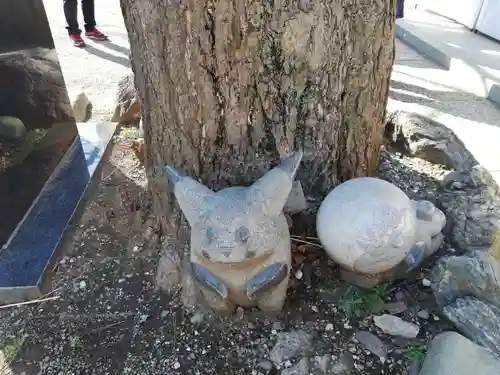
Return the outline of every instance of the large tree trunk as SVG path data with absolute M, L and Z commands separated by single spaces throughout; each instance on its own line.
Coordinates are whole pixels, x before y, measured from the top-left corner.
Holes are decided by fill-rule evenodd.
M 120 0 L 130 41 L 132 65 L 135 75 L 135 82 L 141 101 L 149 187 L 153 195 L 155 211 L 167 238 L 178 238 L 182 220 L 173 195 L 167 184 L 161 167 L 169 163 L 198 178 L 209 187 L 217 190 L 230 185 L 247 185 L 259 177 L 283 156 L 296 149 L 304 149 L 304 158 L 298 176 L 307 195 L 320 197 L 341 181 L 354 177 L 370 175 L 376 171 L 383 133 L 385 110 L 394 55 L 395 0 L 272 0 L 268 1 L 250 0 Z

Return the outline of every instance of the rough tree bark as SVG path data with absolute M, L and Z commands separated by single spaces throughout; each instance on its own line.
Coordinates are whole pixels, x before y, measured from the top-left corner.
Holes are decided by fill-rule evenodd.
M 353 177 L 371 175 L 376 171 L 382 138 L 389 83 L 394 57 L 394 34 L 395 0 L 120 0 L 130 41 L 132 66 L 141 103 L 146 153 L 146 166 L 156 214 L 167 239 L 180 238 L 181 216 L 161 169 L 167 162 L 198 178 L 210 188 L 217 189 L 236 184 L 248 185 L 286 154 L 298 148 L 304 149 L 303 164 L 298 175 L 307 195 L 320 197 L 340 182 Z M 179 263 L 181 253 L 170 253 Z M 160 283 L 170 284 L 165 277 Z

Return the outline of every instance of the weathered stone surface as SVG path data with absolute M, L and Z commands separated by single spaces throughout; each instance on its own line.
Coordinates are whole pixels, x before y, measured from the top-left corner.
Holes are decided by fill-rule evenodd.
M 34 129 L 46 129 L 50 127 L 56 122 L 73 122 L 73 113 L 63 77 L 56 54 L 54 49 L 34 48 L 27 50 L 23 50 L 0 54 L 0 75 L 3 80 L 0 86 L 0 115 L 15 117 L 22 121 L 28 131 Z
M 293 185 L 287 200 L 283 209 L 284 213 L 293 214 L 303 211 L 307 208 L 307 203 L 300 181 L 294 181 Z
M 277 334 L 277 341 L 270 353 L 270 360 L 277 366 L 288 360 L 305 353 L 310 349 L 311 337 L 307 332 L 301 331 L 292 331 L 290 332 L 281 332 Z
M 453 169 L 466 169 L 470 168 L 477 163 L 472 155 L 467 149 L 459 138 L 449 129 L 444 125 L 428 117 L 419 114 L 402 111 L 397 111 L 388 115 L 389 125 L 386 134 L 399 150 L 409 155 L 423 159 L 436 164 L 441 164 Z
M 320 207 L 317 219 L 317 230 L 319 238 L 329 256 L 347 270 L 360 275 L 360 283 L 356 282 L 356 277 L 350 277 L 358 285 L 362 286 L 400 275 L 414 268 L 439 247 L 442 240 L 441 231 L 446 221 L 445 215 L 429 201 L 411 201 L 404 192 L 394 185 L 384 180 L 373 178 L 356 178 L 343 183 L 330 192 Z
M 450 304 L 443 308 L 443 312 L 448 319 L 454 323 L 458 330 L 471 340 L 480 345 L 489 349 L 500 358 L 500 309 L 491 304 L 483 302 L 473 297 L 458 298 Z
M 498 375 L 500 372 L 500 359 L 496 358 L 486 349 L 479 346 L 457 333 L 453 332 L 446 332 L 440 334 L 433 339 L 428 350 L 423 366 L 419 375 L 469 375 L 473 374 L 490 375 Z
M 276 313 L 282 309 L 285 300 L 291 266 L 291 243 L 287 221 L 282 211 L 289 194 L 302 157 L 302 152 L 297 152 L 292 154 L 248 188 L 240 187 L 229 187 L 216 193 L 170 166 L 166 166 L 165 170 L 172 186 L 179 205 L 191 228 L 190 270 L 197 281 L 207 302 L 214 310 L 226 313 L 232 312 L 235 306 L 251 307 L 258 306 L 263 312 Z
M 418 325 L 405 321 L 398 317 L 388 314 L 384 314 L 380 316 L 374 316 L 373 319 L 375 325 L 388 335 L 404 337 L 405 338 L 414 338 L 418 335 L 420 328 Z
M 333 361 L 326 375 L 350 375 L 354 373 L 354 360 L 352 355 L 348 352 L 343 352 L 340 357 Z
M 401 301 L 396 301 L 398 302 L 393 302 L 384 304 L 383 309 L 391 314 L 399 314 L 405 312 L 407 309 L 405 302 Z
M 494 237 L 500 230 L 500 192 L 496 183 L 489 172 L 483 166 L 476 166 L 467 170 L 452 172 L 446 176 L 443 182 L 443 190 L 438 199 L 438 205 L 445 213 L 447 220 L 445 231 L 450 237 L 454 245 L 461 250 L 467 251 L 475 247 L 490 247 Z
M 118 122 L 122 124 L 130 124 L 139 120 L 141 115 L 141 108 L 134 81 L 134 76 L 131 72 L 129 75 L 125 76 L 119 81 L 117 94 L 115 111 L 111 120 L 113 122 Z
M 356 340 L 362 345 L 369 351 L 384 361 L 387 356 L 387 348 L 379 338 L 370 332 L 366 331 L 358 331 L 355 336 Z
M 0 140 L 1 138 L 12 141 L 13 140 L 17 140 L 23 137 L 26 133 L 26 129 L 23 123 L 20 119 L 14 117 L 4 116 L 0 116 Z
M 309 373 L 309 362 L 307 358 L 302 358 L 298 363 L 291 367 L 283 369 L 281 372 L 281 375 L 308 375 Z
M 487 301 L 500 308 L 500 265 L 488 252 L 477 250 L 468 254 L 461 256 L 454 256 L 441 258 L 431 272 L 430 276 L 431 280 L 431 286 L 438 304 L 442 307 L 449 304 L 459 297 L 466 296 L 473 296 L 484 301 Z
M 81 92 L 76 96 L 72 102 L 72 106 L 74 117 L 76 122 L 85 122 L 89 120 L 91 116 L 92 105 L 89 99 L 85 93 Z

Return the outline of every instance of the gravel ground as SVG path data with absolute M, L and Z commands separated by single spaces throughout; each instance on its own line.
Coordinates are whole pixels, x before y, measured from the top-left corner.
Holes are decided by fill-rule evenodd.
M 239 311 L 231 318 L 221 318 L 201 313 L 189 314 L 183 311 L 178 295 L 166 296 L 158 294 L 154 285 L 158 245 L 158 238 L 153 219 L 149 216 L 150 202 L 144 190 L 145 172 L 131 150 L 133 132 L 125 128 L 116 139 L 111 155 L 104 163 L 100 182 L 71 233 L 65 241 L 61 260 L 53 270 L 52 285 L 56 299 L 30 306 L 0 310 L 0 345 L 6 361 L 5 374 L 43 375 L 84 374 L 279 374 L 411 374 L 411 366 L 423 357 L 427 343 L 435 334 L 451 327 L 437 315 L 430 290 L 425 284 L 428 263 L 409 280 L 363 292 L 339 280 L 338 270 L 332 261 L 314 247 L 298 246 L 294 248 L 296 262 L 286 307 L 279 317 L 272 319 L 261 316 L 257 310 Z M 439 182 L 446 170 L 421 160 L 384 152 L 380 166 L 380 177 L 393 182 L 413 198 L 434 200 Z M 386 311 L 420 326 L 420 332 L 415 339 L 398 338 L 383 333 L 373 322 L 373 315 Z M 438 256 L 454 250 L 445 243 Z

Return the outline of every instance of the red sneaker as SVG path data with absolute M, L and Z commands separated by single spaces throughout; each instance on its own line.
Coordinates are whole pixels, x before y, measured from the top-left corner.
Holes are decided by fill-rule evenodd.
M 85 45 L 85 43 L 80 34 L 69 34 L 69 36 L 72 41 L 74 46 L 79 47 L 84 47 Z
M 85 36 L 90 39 L 92 39 L 98 41 L 104 41 L 108 40 L 108 37 L 97 29 L 92 29 L 94 30 L 85 32 Z

